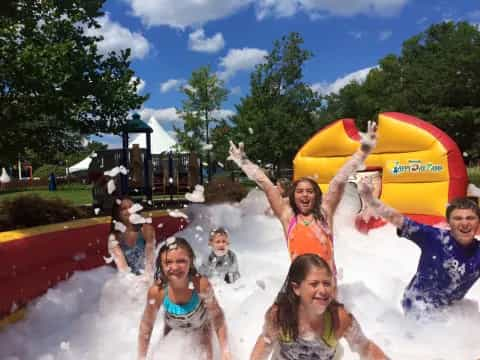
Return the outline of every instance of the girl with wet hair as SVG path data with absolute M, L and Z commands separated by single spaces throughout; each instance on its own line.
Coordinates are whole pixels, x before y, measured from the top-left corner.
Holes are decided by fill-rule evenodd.
M 258 338 L 249 360 L 266 360 L 273 351 L 272 360 L 295 360 L 299 359 L 322 360 L 332 360 L 336 357 L 338 340 L 344 337 L 353 351 L 359 353 L 362 359 L 380 360 L 388 359 L 381 349 L 364 335 L 356 319 L 346 310 L 344 306 L 334 300 L 334 284 L 332 272 L 326 262 L 316 254 L 305 254 L 297 257 L 292 263 L 283 287 L 274 303 L 266 312 L 263 330 Z
M 110 232 L 108 242 L 108 250 L 112 257 L 119 271 L 126 272 L 130 271 L 137 275 L 144 274 L 149 281 L 153 280 L 154 270 L 155 246 L 155 231 L 152 225 L 147 223 L 141 222 L 143 218 L 138 213 L 142 208 L 139 204 L 135 204 L 130 197 L 122 197 L 115 200 L 112 209 Z
M 185 332 L 196 337 L 198 343 L 208 360 L 213 360 L 212 329 L 216 332 L 219 342 L 222 360 L 230 360 L 231 356 L 228 348 L 227 333 L 224 314 L 216 299 L 213 289 L 207 278 L 199 275 L 194 265 L 195 255 L 190 245 L 185 239 L 178 237 L 171 237 L 161 244 L 157 260 L 158 269 L 155 284 L 149 288 L 145 308 L 140 325 L 138 340 L 138 360 L 146 359 L 151 335 L 157 315 L 161 307 L 164 306 L 164 335 L 168 334 L 172 329 Z
M 375 147 L 376 141 L 376 126 L 375 122 L 369 122 L 367 133 L 362 135 L 359 148 L 330 181 L 328 191 L 323 197 L 318 185 L 312 178 L 305 177 L 298 179 L 293 183 L 289 193 L 289 202 L 284 201 L 278 189 L 258 166 L 247 158 L 241 142 L 238 147 L 230 142 L 229 159 L 235 162 L 244 172 L 248 177 L 256 182 L 258 186 L 264 190 L 275 215 L 280 221 L 283 227 L 288 249 L 292 260 L 299 255 L 307 253 L 314 253 L 322 257 L 334 270 L 333 245 L 333 216 L 343 194 L 349 176 L 362 167 L 365 160 Z

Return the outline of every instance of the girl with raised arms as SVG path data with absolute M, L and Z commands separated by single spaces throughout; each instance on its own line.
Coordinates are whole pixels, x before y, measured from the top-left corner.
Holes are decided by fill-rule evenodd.
M 289 252 L 292 260 L 297 256 L 307 253 L 316 253 L 326 261 L 335 270 L 333 255 L 333 216 L 343 194 L 349 176 L 362 167 L 365 160 L 374 148 L 376 143 L 376 122 L 368 122 L 367 134 L 362 134 L 360 142 L 361 146 L 343 166 L 331 181 L 326 195 L 322 198 L 322 193 L 317 183 L 310 178 L 305 177 L 298 179 L 293 183 L 289 193 L 289 202 L 284 201 L 278 189 L 258 166 L 251 162 L 246 156 L 241 142 L 238 147 L 230 141 L 229 159 L 235 162 L 249 178 L 255 181 L 259 187 L 263 189 L 274 213 L 282 224 Z

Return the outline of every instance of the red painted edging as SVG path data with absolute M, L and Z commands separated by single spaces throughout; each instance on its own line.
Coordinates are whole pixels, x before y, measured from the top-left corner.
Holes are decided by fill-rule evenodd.
M 69 278 L 76 270 L 86 270 L 105 265 L 104 256 L 107 256 L 107 242 L 110 224 L 102 223 L 73 228 L 64 228 L 60 224 L 56 230 L 37 234 L 29 235 L 13 240 L 0 242 L 0 319 L 8 315 L 17 308 L 25 305 L 33 299 L 41 295 L 61 281 Z M 157 242 L 175 233 L 187 225 L 185 219 L 166 216 L 154 216 L 152 225 L 155 226 Z M 164 225 L 160 228 L 156 226 L 160 223 Z

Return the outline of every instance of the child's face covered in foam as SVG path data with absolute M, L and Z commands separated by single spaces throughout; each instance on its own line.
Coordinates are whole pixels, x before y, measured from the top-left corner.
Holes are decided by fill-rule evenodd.
M 226 255 L 229 249 L 229 240 L 227 235 L 223 234 L 215 234 L 210 241 L 209 244 L 211 247 L 216 256 L 222 256 Z

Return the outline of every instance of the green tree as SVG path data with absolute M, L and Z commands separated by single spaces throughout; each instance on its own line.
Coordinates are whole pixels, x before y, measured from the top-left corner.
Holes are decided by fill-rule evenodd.
M 186 95 L 186 99 L 182 101 L 182 108 L 178 110 L 179 115 L 184 121 L 183 129 L 174 127 L 180 147 L 187 150 L 202 154 L 204 145 L 210 144 L 210 136 L 211 126 L 217 124 L 220 120 L 218 113 L 223 102 L 227 99 L 228 91 L 224 86 L 223 81 L 218 78 L 211 70 L 209 66 L 205 66 L 193 71 L 187 85 L 182 88 L 183 93 Z M 207 148 L 206 153 L 210 170 L 210 150 Z M 208 171 L 209 181 L 211 177 L 211 171 Z
M 48 161 L 58 152 L 68 152 L 80 148 L 81 136 L 101 132 L 115 132 L 124 124 L 130 111 L 139 107 L 148 98 L 135 93 L 140 80 L 133 81 L 134 72 L 130 68 L 130 50 L 126 49 L 118 54 L 113 52 L 104 56 L 97 52 L 97 43 L 102 38 L 85 36 L 85 28 L 99 26 L 96 20 L 102 14 L 101 10 L 104 0 L 78 0 L 64 1 L 58 0 L 36 1 L 19 0 L 15 4 L 15 10 L 0 18 L 0 128 L 0 160 L 13 161 L 19 155 L 23 158 L 29 149 Z
M 390 111 L 399 111 L 414 115 L 432 123 L 442 129 L 454 139 L 463 151 L 467 151 L 474 158 L 480 158 L 480 151 L 477 145 L 480 140 L 480 99 L 478 95 L 480 88 L 480 31 L 474 26 L 466 22 L 445 22 L 431 26 L 423 32 L 405 41 L 400 56 L 389 55 L 380 60 L 378 68 L 371 71 L 363 84 L 353 83 L 346 86 L 337 94 L 330 94 L 325 98 L 328 105 L 321 115 L 331 120 L 346 117 L 355 117 L 362 122 L 375 117 L 379 112 Z
M 250 78 L 251 95 L 241 99 L 240 104 L 236 106 L 237 114 L 231 119 L 235 127 L 236 140 L 245 142 L 247 153 L 254 159 L 273 164 L 275 169 L 286 166 L 291 167 L 291 161 L 301 145 L 309 138 L 316 129 L 317 120 L 315 112 L 321 104 L 321 98 L 303 80 L 302 69 L 306 61 L 312 57 L 312 53 L 301 48 L 303 41 L 302 37 L 297 33 L 292 33 L 273 43 L 273 49 L 266 57 L 264 63 L 257 65 Z
M 216 162 L 221 162 L 224 166 L 228 166 L 226 159 L 228 155 L 229 144 L 229 140 L 232 138 L 234 130 L 227 120 L 223 119 L 218 122 L 218 123 L 211 131 L 211 143 L 213 144 L 213 148 L 214 158 L 218 161 Z

